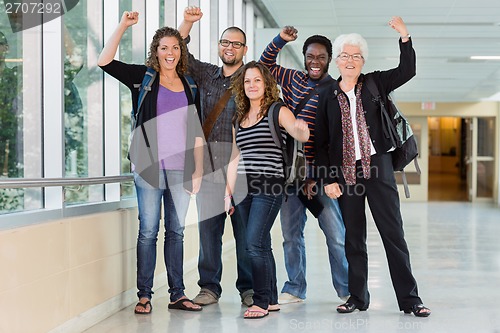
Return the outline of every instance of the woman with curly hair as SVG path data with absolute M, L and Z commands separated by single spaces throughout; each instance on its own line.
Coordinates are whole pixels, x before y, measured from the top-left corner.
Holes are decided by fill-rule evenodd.
M 118 26 L 99 56 L 98 65 L 106 72 L 127 86 L 131 91 L 134 110 L 134 128 L 129 154 L 132 165 L 138 204 L 139 220 L 139 229 L 137 243 L 137 284 L 139 301 L 134 310 L 136 314 L 149 314 L 152 310 L 151 301 L 157 250 L 156 246 L 160 223 L 161 207 L 163 200 L 165 229 L 164 258 L 166 266 L 170 297 L 169 308 L 191 311 L 202 311 L 201 307 L 195 304 L 185 296 L 183 278 L 183 235 L 186 216 L 191 194 L 197 194 L 201 184 L 203 153 L 203 134 L 194 102 L 195 94 L 188 82 L 192 80 L 183 74 L 187 68 L 187 49 L 178 31 L 169 27 L 164 27 L 157 30 L 152 40 L 146 65 L 127 64 L 114 59 L 120 40 L 127 29 L 138 22 L 138 12 L 124 12 Z M 139 89 L 144 77 L 152 73 L 154 79 L 150 91 L 139 106 Z
M 231 87 L 235 96 L 236 107 L 235 126 L 233 133 L 233 150 L 227 173 L 228 182 L 225 198 L 225 207 L 230 215 L 235 211 L 247 226 L 247 252 L 251 261 L 254 293 L 253 304 L 244 314 L 244 318 L 251 319 L 266 317 L 269 311 L 279 311 L 275 261 L 272 253 L 270 231 L 281 206 L 284 189 L 284 179 L 283 158 L 281 149 L 274 144 L 268 121 L 268 111 L 270 106 L 279 99 L 279 90 L 275 81 L 266 67 L 260 63 L 253 61 L 243 66 L 233 77 Z M 282 129 L 281 134 L 284 140 L 287 132 L 299 141 L 306 142 L 309 136 L 309 130 L 306 122 L 295 118 L 290 110 L 281 103 L 278 120 Z M 235 208 L 230 205 L 233 193 L 237 204 Z M 238 178 L 238 184 L 243 183 L 245 190 L 235 184 Z M 246 181 L 240 182 L 240 178 Z

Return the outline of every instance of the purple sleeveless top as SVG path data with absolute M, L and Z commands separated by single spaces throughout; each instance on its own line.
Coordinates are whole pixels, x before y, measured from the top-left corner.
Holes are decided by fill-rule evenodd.
M 160 84 L 157 102 L 157 120 L 158 156 L 161 168 L 168 170 L 183 170 L 184 164 L 186 144 L 188 100 L 184 91 L 178 92 L 173 92 Z

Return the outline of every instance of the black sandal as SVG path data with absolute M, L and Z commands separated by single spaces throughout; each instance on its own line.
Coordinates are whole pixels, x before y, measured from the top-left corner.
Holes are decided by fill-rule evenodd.
M 337 312 L 342 313 L 351 313 L 357 309 L 359 309 L 359 311 L 365 311 L 368 309 L 364 308 L 359 308 L 356 304 L 348 302 L 338 306 L 337 308 Z
M 135 307 L 134 312 L 136 314 L 145 315 L 149 315 L 152 311 L 153 308 L 151 303 L 149 300 L 145 303 L 138 302 Z M 145 309 L 146 310 L 148 305 L 150 306 L 149 311 L 141 311 L 137 311 L 136 307 L 141 307 Z
M 420 317 L 428 317 L 431 313 L 430 309 L 426 307 L 422 304 L 415 304 L 409 309 L 404 310 L 404 313 L 408 314 L 413 313 L 415 316 Z
M 193 307 L 189 307 L 184 304 L 185 303 L 189 303 L 193 305 L 197 305 L 191 301 L 193 300 L 191 300 L 187 298 L 181 298 L 176 301 L 168 304 L 168 309 L 175 309 L 187 311 L 202 311 L 202 307 L 201 306 L 197 308 Z

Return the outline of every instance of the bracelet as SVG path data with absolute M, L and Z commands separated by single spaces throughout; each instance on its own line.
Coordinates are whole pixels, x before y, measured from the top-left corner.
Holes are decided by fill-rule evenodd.
M 232 198 L 232 195 L 225 195 L 224 198 L 224 200 L 228 198 Z
M 405 36 L 400 38 L 408 38 L 408 40 L 411 36 L 412 35 L 408 34 Z

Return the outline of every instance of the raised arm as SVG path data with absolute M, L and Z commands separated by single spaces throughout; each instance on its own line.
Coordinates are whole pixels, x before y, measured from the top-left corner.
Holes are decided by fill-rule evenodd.
M 407 28 L 404 22 L 401 17 L 397 16 L 393 16 L 389 22 L 389 25 L 395 30 L 399 33 L 403 43 L 408 41 L 410 36 L 408 32 Z
M 284 26 L 281 32 L 280 33 L 280 37 L 287 42 L 295 41 L 297 39 L 298 35 L 298 31 L 295 27 L 291 26 Z
M 403 85 L 416 75 L 416 54 L 412 44 L 412 38 L 409 36 L 407 27 L 400 17 L 395 16 L 390 19 L 389 26 L 399 33 L 400 37 L 399 42 L 400 53 L 399 58 L 399 63 L 398 67 L 384 71 L 375 72 L 375 77 L 381 85 L 379 89 L 387 94 Z
M 291 111 L 287 107 L 283 106 L 280 110 L 279 115 L 279 124 L 293 137 L 297 140 L 301 142 L 307 142 L 310 134 L 308 124 L 304 120 L 300 119 L 296 119 Z
M 126 30 L 131 26 L 137 23 L 139 14 L 138 12 L 133 12 L 125 11 L 122 15 L 121 19 L 117 27 L 104 47 L 99 56 L 97 64 L 100 66 L 104 66 L 108 64 L 113 60 L 115 56 L 121 39 Z
M 259 61 L 267 67 L 268 67 L 271 73 L 276 80 L 279 85 L 283 87 L 287 85 L 287 83 L 291 82 L 291 77 L 298 71 L 281 67 L 277 64 L 277 60 L 278 54 L 285 45 L 289 42 L 296 40 L 298 31 L 294 27 L 290 26 L 285 26 L 282 30 L 279 35 L 274 38 L 267 46 L 260 57 Z
M 195 6 L 188 6 L 184 11 L 184 16 L 183 20 L 179 26 L 178 29 L 181 35 L 184 39 L 188 37 L 194 23 L 198 21 L 202 18 L 203 14 L 200 8 Z

